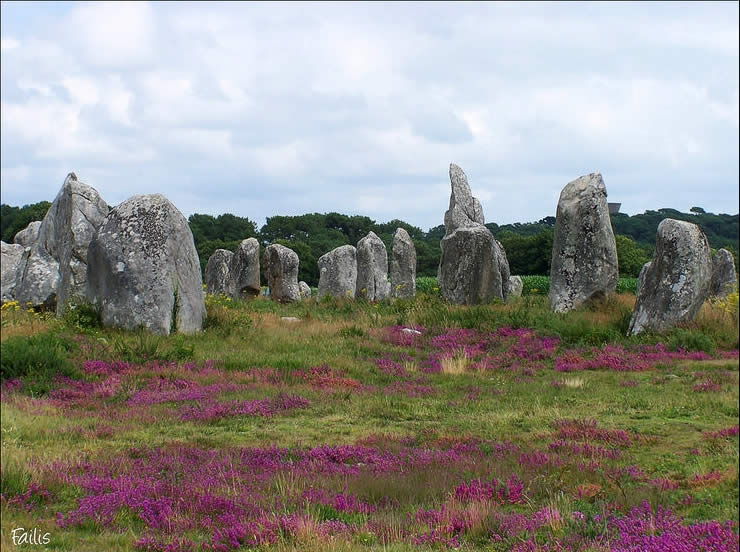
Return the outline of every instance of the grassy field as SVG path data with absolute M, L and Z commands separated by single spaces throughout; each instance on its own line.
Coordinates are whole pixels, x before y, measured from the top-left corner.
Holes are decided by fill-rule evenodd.
M 198 335 L 161 337 L 99 328 L 90 310 L 80 306 L 61 321 L 7 304 L 2 310 L 2 550 L 181 550 L 390 550 L 589 551 L 738 550 L 738 342 L 736 305 L 706 304 L 695 323 L 660 335 L 624 336 L 635 295 L 621 294 L 564 315 L 549 313 L 546 297 L 536 292 L 507 304 L 464 307 L 445 305 L 432 287 L 412 300 L 381 304 L 328 300 L 281 306 L 261 297 L 247 304 L 209 296 L 206 329 Z M 14 545 L 21 527 L 49 543 Z

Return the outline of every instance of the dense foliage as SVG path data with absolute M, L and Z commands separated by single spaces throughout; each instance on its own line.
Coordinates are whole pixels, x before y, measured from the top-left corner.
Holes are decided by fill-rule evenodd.
M 193 214 L 188 218 L 203 270 L 211 253 L 220 248 L 233 251 L 241 240 L 251 237 L 257 238 L 263 246 L 273 243 L 280 243 L 296 251 L 300 260 L 298 278 L 315 287 L 318 283 L 318 258 L 335 247 L 348 244 L 354 245 L 370 231 L 375 232 L 385 244 L 390 254 L 394 232 L 399 227 L 406 229 L 414 242 L 417 254 L 417 276 L 422 277 L 436 277 L 440 255 L 440 241 L 444 235 L 444 226 L 440 225 L 426 231 L 397 219 L 384 223 L 379 223 L 366 216 L 351 216 L 333 212 L 324 214 L 316 213 L 293 216 L 271 216 L 259 231 L 256 223 L 246 218 L 227 213 L 216 217 L 205 214 Z M 706 213 L 701 207 L 692 207 L 690 214 L 667 208 L 631 216 L 623 213 L 612 214 L 611 219 L 617 243 L 620 277 L 637 277 L 643 264 L 651 258 L 655 245 L 657 226 L 665 217 L 697 223 L 706 234 L 713 249 L 726 248 L 738 259 L 739 215 Z M 535 222 L 500 225 L 493 223 L 485 224 L 506 249 L 512 275 L 549 275 L 555 217 L 549 216 Z M 15 233 L 34 220 L 41 220 L 50 206 L 49 201 L 19 207 L 2 204 L 2 240 L 11 243 Z

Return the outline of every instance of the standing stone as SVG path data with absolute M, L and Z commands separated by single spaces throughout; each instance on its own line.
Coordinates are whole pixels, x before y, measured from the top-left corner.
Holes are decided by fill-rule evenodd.
M 639 295 L 639 291 L 641 287 L 644 280 L 645 273 L 646 273 L 651 263 L 650 262 L 646 262 L 641 269 L 636 282 L 636 286 L 635 295 Z
M 712 274 L 712 263 L 708 240 L 698 226 L 692 223 L 665 218 L 658 226 L 654 258 L 644 271 L 628 331 L 628 335 L 635 335 L 646 330 L 661 331 L 668 329 L 676 324 L 692 320 L 710 293 Z
M 359 240 L 356 250 L 357 262 L 357 272 L 356 291 L 357 295 L 364 297 L 371 301 L 379 301 L 388 298 L 390 294 L 390 284 L 388 280 L 388 263 L 386 247 L 377 235 L 371 231 L 363 238 Z
M 103 324 L 131 330 L 142 327 L 159 334 L 168 334 L 173 330 L 183 333 L 200 331 L 206 314 L 202 285 L 200 265 L 192 234 L 187 221 L 177 208 L 161 194 L 133 196 L 110 211 L 89 247 L 88 254 L 88 298 L 99 307 Z
M 259 242 L 254 238 L 249 238 L 242 241 L 237 248 L 231 260 L 230 268 L 230 272 L 232 284 L 231 293 L 234 299 L 245 298 L 254 298 L 260 294 L 260 277 Z
M 38 240 L 40 229 L 42 222 L 40 221 L 33 221 L 25 228 L 17 233 L 14 238 L 14 243 L 21 245 L 24 247 L 30 247 Z
M 233 253 L 224 249 L 217 249 L 209 258 L 205 269 L 206 293 L 213 295 L 231 295 L 231 289 L 230 264 L 233 257 Z
M 319 299 L 328 294 L 335 297 L 354 298 L 355 294 L 357 277 L 357 259 L 356 248 L 350 245 L 345 245 L 336 248 L 320 257 L 318 261 L 318 267 L 320 271 L 318 294 Z
M 60 191 L 39 226 L 37 238 L 33 241 L 23 277 L 17 291 L 18 299 L 36 305 L 50 306 L 56 303 L 56 316 L 61 316 L 69 302 L 85 298 L 87 289 L 87 252 L 90 243 L 109 211 L 109 207 L 95 189 L 79 181 L 74 173 L 69 173 Z M 27 228 L 29 232 L 28 240 L 32 237 L 34 230 Z M 24 235 L 21 240 L 28 238 Z
M 550 289 L 549 295 L 551 309 L 555 312 L 566 312 L 579 306 L 589 299 L 610 294 L 615 291 L 618 280 L 618 266 L 616 244 L 609 215 L 606 190 L 601 174 L 592 173 L 568 183 L 560 194 L 557 211 L 553 240 Z
M 390 272 L 391 276 L 392 296 L 396 298 L 409 298 L 415 296 L 416 286 L 416 269 L 417 261 L 414 243 L 406 230 L 402 228 L 398 228 L 394 236 L 392 247 L 391 267 Z
M 30 250 L 19 244 L 8 244 L 4 242 L 0 242 L 1 251 L 0 254 L 0 301 L 4 302 L 15 300 L 15 289 L 24 271 Z
M 464 172 L 456 164 L 450 164 L 451 195 L 449 208 L 444 217 L 446 234 L 441 243 L 441 257 L 438 272 L 438 279 L 442 296 L 449 302 L 461 304 L 487 303 L 494 299 L 505 300 L 508 294 L 510 271 L 504 248 L 484 225 L 484 217 L 480 202 L 473 197 Z
M 453 163 L 450 163 L 449 173 L 451 184 L 451 193 L 448 211 L 444 214 L 444 220 L 446 235 L 450 234 L 458 228 L 472 226 L 485 223 L 481 204 L 478 199 L 473 197 L 472 193 L 465 174 L 461 168 Z
M 514 276 L 510 276 L 509 281 L 509 297 L 521 297 L 523 289 L 523 282 L 520 276 L 516 275 Z
M 713 269 L 710 295 L 721 298 L 727 297 L 730 293 L 736 292 L 738 284 L 737 275 L 735 267 L 734 258 L 731 252 L 723 248 L 717 251 L 712 259 Z
M 289 248 L 279 244 L 272 244 L 267 247 L 263 255 L 263 268 L 270 291 L 270 296 L 272 300 L 284 303 L 299 301 L 301 297 L 297 277 L 299 266 L 299 259 L 297 254 Z
M 310 287 L 305 281 L 301 281 L 298 283 L 300 296 L 302 300 L 305 299 L 310 299 L 312 294 L 312 292 Z

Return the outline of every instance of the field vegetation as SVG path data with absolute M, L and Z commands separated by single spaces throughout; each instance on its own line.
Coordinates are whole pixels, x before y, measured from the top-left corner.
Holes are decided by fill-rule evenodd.
M 695 322 L 660 335 L 624 336 L 635 297 L 626 291 L 564 315 L 549 312 L 544 280 L 525 279 L 525 295 L 508 303 L 463 307 L 444 304 L 433 279 L 419 279 L 419 294 L 412 300 L 376 303 L 328 299 L 281 306 L 261 297 L 247 303 L 209 295 L 205 331 L 193 336 L 160 336 L 102 328 L 93 308 L 77 304 L 62 320 L 7 302 L 1 310 L 2 438 L 1 549 L 38 550 L 39 545 L 13 545 L 12 530 L 20 527 L 50 535 L 46 550 L 100 551 L 363 550 L 614 551 L 733 551 L 738 549 L 738 339 L 737 298 L 706 303 Z

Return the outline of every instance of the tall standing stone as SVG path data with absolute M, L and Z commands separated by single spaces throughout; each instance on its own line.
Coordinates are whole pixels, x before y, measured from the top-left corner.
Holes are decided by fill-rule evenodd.
M 263 257 L 263 268 L 270 291 L 270 296 L 272 300 L 284 303 L 295 302 L 301 299 L 300 290 L 297 279 L 299 264 L 299 259 L 297 254 L 289 248 L 279 244 L 271 244 L 265 250 Z
M 223 249 L 217 249 L 209 258 L 205 270 L 206 293 L 213 295 L 231 295 L 232 284 L 230 270 L 230 266 L 233 256 L 233 252 Z
M 510 271 L 504 248 L 484 225 L 484 217 L 480 202 L 473 197 L 464 172 L 456 164 L 450 164 L 451 194 L 449 208 L 444 217 L 446 234 L 441 242 L 441 257 L 438 272 L 438 279 L 442 296 L 449 302 L 460 304 L 470 304 L 487 303 L 494 299 L 505 300 L 508 294 Z
M 416 288 L 416 272 L 417 258 L 414 243 L 406 230 L 402 228 L 398 228 L 393 238 L 391 264 L 390 274 L 391 276 L 392 296 L 396 298 L 409 298 L 415 296 Z
M 33 242 L 22 280 L 16 292 L 19 300 L 37 305 L 52 306 L 55 302 L 57 316 L 62 315 L 68 302 L 85 298 L 87 290 L 87 260 L 88 246 L 108 213 L 109 207 L 94 188 L 79 181 L 74 173 L 69 173 L 61 189 L 38 228 L 38 236 Z M 27 236 L 21 236 L 22 241 Z
M 231 260 L 230 271 L 232 286 L 231 292 L 234 299 L 243 298 L 252 298 L 260 295 L 260 277 L 259 242 L 254 238 L 249 238 L 242 241 L 237 248 Z
M 713 269 L 710 295 L 721 298 L 727 297 L 729 294 L 737 291 L 738 283 L 737 275 L 735 267 L 734 258 L 731 252 L 723 248 L 717 251 L 712 260 Z
M 157 334 L 168 334 L 173 330 L 183 333 L 200 331 L 206 314 L 202 285 L 200 265 L 192 234 L 187 221 L 177 208 L 160 194 L 133 196 L 110 211 L 88 249 L 88 298 L 99 308 L 104 325 L 133 330 L 141 326 Z
M 568 183 L 561 192 L 558 204 L 553 240 L 550 288 L 549 296 L 551 309 L 555 312 L 566 312 L 579 306 L 589 299 L 610 294 L 615 291 L 618 280 L 618 266 L 616 244 L 609 215 L 606 190 L 601 174 L 592 173 Z
M 320 273 L 318 292 L 319 299 L 326 295 L 330 295 L 335 297 L 354 298 L 355 294 L 357 278 L 357 260 L 356 247 L 349 245 L 345 245 L 336 248 L 320 257 L 317 262 Z
M 357 271 L 356 294 L 371 301 L 384 300 L 390 296 L 390 284 L 388 280 L 388 259 L 385 245 L 375 233 L 371 231 L 363 238 L 359 240 L 356 250 L 357 260 Z
M 699 227 L 693 223 L 671 219 L 665 219 L 658 225 L 654 258 L 644 270 L 627 335 L 634 335 L 647 330 L 662 331 L 680 323 L 692 320 L 709 295 L 712 276 L 712 263 L 708 240 Z

